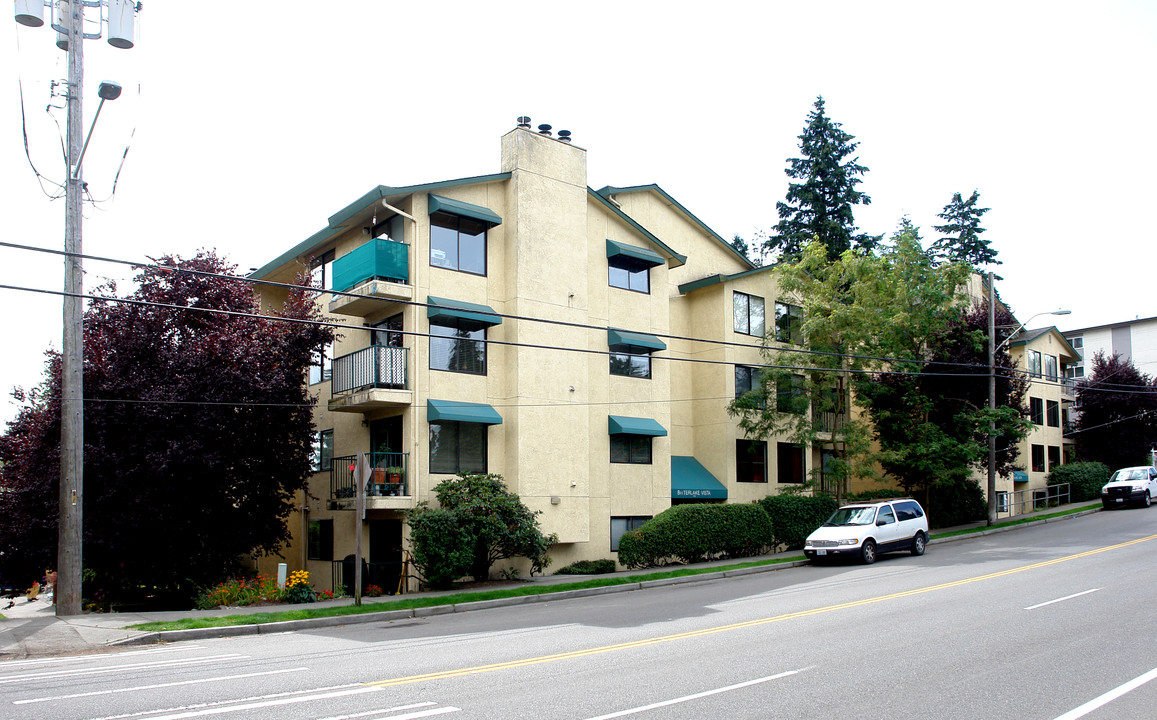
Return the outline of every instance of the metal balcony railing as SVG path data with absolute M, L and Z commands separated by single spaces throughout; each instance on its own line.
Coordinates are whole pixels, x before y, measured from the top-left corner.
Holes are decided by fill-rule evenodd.
M 366 486 L 366 496 L 373 497 L 408 496 L 408 453 L 384 452 L 370 453 L 371 475 Z M 336 499 L 354 498 L 355 494 L 354 472 L 356 468 L 356 456 L 334 457 L 331 470 L 331 498 Z
M 406 389 L 408 385 L 408 348 L 390 346 L 375 345 L 333 359 L 332 395 L 369 388 Z

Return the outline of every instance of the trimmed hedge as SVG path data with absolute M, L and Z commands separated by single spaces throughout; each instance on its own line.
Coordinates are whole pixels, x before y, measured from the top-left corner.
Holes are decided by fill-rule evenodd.
M 943 528 L 987 519 L 988 508 L 984 493 L 977 481 L 971 479 L 939 480 L 933 484 L 929 491 L 929 499 L 926 510 L 931 528 Z
M 785 546 L 789 549 L 798 549 L 802 548 L 808 535 L 823 524 L 840 507 L 835 499 L 827 495 L 812 496 L 789 494 L 781 494 L 762 498 L 759 504 L 770 518 L 774 531 L 774 544 Z
M 610 559 L 602 559 L 598 560 L 580 560 L 558 569 L 555 574 L 573 575 L 602 574 L 615 572 L 616 566 L 615 561 Z
M 1047 484 L 1050 486 L 1068 483 L 1070 487 L 1070 502 L 1080 502 L 1100 498 L 1100 489 L 1107 481 L 1110 476 L 1110 469 L 1105 464 L 1098 462 L 1078 462 L 1059 466 L 1047 475 Z
M 763 553 L 774 541 L 771 518 L 756 504 L 712 504 L 708 505 L 680 505 L 672 507 L 650 520 L 637 530 L 625 533 L 619 541 L 618 562 L 629 568 L 640 568 L 658 565 L 672 557 L 686 563 L 692 563 L 727 557 L 747 557 Z

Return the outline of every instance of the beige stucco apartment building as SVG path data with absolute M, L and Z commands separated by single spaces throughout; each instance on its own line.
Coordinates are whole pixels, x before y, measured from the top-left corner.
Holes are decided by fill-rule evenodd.
M 290 525 L 294 538 L 282 557 L 261 560 L 264 569 L 279 561 L 309 570 L 317 588 L 350 582 L 355 533 L 360 531 L 371 580 L 394 592 L 407 538 L 404 511 L 432 498 L 435 485 L 460 470 L 496 472 L 560 541 L 552 553 L 554 568 L 579 559 L 614 558 L 619 535 L 678 502 L 750 502 L 804 480 L 817 458 L 789 443 L 746 441 L 725 408 L 761 361 L 759 349 L 766 328 L 776 318 L 777 300 L 773 274 L 754 266 L 657 185 L 593 190 L 586 183 L 587 152 L 565 135 L 533 130 L 524 122 L 501 138 L 501 169 L 497 174 L 404 187 L 378 186 L 331 217 L 326 227 L 254 273 L 255 278 L 291 283 L 308 267 L 328 291 L 318 299 L 340 336 L 310 374 L 311 390 L 317 398 L 317 469 Z M 354 461 L 358 453 L 367 453 L 374 466 L 363 522 L 354 516 Z M 267 288 L 262 291 L 269 304 L 279 303 L 285 292 Z M 780 303 L 780 315 L 791 315 L 791 305 Z

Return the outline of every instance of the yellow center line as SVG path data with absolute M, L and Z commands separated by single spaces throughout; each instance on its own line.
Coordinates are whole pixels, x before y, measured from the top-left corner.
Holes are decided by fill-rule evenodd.
M 754 620 L 622 643 L 524 659 L 398 678 L 368 683 L 366 685 L 377 687 L 388 687 L 523 667 L 688 639 L 838 611 L 922 594 L 1012 575 L 1069 561 L 1075 560 L 1157 539 L 1157 534 L 1046 561 L 931 586 Z

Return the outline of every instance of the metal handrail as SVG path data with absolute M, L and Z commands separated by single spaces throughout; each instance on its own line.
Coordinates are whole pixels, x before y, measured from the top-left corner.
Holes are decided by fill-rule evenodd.
M 333 359 L 332 395 L 368 388 L 406 389 L 408 385 L 408 348 L 391 346 L 373 345 Z

